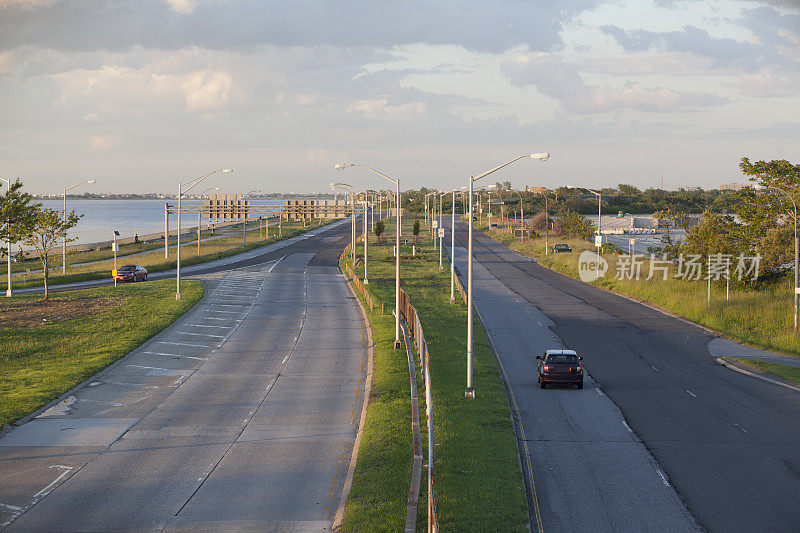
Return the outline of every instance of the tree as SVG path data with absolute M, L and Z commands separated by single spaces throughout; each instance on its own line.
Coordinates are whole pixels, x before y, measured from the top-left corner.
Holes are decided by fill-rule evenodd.
M 584 239 L 589 239 L 595 230 L 591 223 L 587 218 L 580 214 L 570 210 L 562 210 L 557 215 L 558 219 L 556 225 L 556 230 L 567 236 L 576 237 Z
M 44 301 L 48 300 L 49 259 L 52 251 L 65 237 L 67 242 L 73 242 L 77 237 L 70 238 L 66 237 L 68 230 L 76 225 L 83 215 L 76 215 L 73 209 L 64 219 L 60 211 L 44 208 L 40 205 L 35 205 L 36 209 L 31 215 L 25 227 L 20 229 L 21 239 L 23 243 L 34 248 L 42 266 L 44 279 Z
M 382 243 L 382 234 L 383 234 L 385 230 L 385 226 L 383 220 L 378 220 L 380 221 L 376 222 L 374 228 L 374 232 L 377 238 L 379 244 Z
M 414 239 L 415 244 L 419 244 L 420 223 L 419 219 L 415 219 L 413 227 L 412 232 Z
M 17 179 L 11 185 L 4 195 L 0 195 L 0 238 L 2 241 L 2 246 L 0 250 L 3 254 L 11 252 L 6 249 L 7 244 L 20 241 L 20 229 L 30 226 L 32 214 L 35 213 L 38 204 L 31 205 L 32 197 L 30 194 L 22 192 L 22 183 Z

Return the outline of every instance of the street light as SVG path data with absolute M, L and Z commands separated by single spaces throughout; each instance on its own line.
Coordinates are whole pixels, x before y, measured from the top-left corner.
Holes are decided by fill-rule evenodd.
M 474 182 L 479 180 L 508 165 L 526 157 L 541 160 L 546 160 L 550 157 L 550 153 L 535 153 L 519 156 L 488 171 L 481 174 L 476 177 L 470 176 L 468 184 L 469 211 L 468 238 L 468 271 L 467 334 L 467 387 L 465 391 L 465 397 L 474 398 L 475 394 L 473 383 L 473 296 L 472 277 L 473 263 L 472 240 L 473 226 L 472 222 L 473 210 L 473 199 Z
M 598 238 L 596 241 L 597 250 L 596 275 L 596 280 L 599 280 L 600 249 L 602 244 L 601 223 L 601 204 L 602 196 L 600 192 L 584 187 L 566 186 L 571 189 L 575 189 L 580 188 L 588 191 L 597 196 L 598 200 L 598 221 L 597 232 Z
M 395 184 L 396 188 L 396 261 L 395 320 L 395 349 L 399 349 L 401 345 L 400 338 L 400 241 L 401 231 L 400 226 L 401 222 L 400 209 L 400 183 L 399 179 L 393 179 L 378 171 L 362 164 L 353 163 L 335 164 L 336 170 L 343 171 L 345 168 L 358 166 L 366 169 Z
M 177 236 L 177 253 L 176 276 L 176 300 L 181 300 L 180 283 L 180 271 L 181 249 L 180 239 L 181 235 L 181 209 L 182 195 L 190 190 L 197 185 L 208 176 L 217 172 L 232 173 L 234 169 L 218 169 L 206 173 L 198 177 L 182 182 L 178 182 L 178 205 Z M 185 190 L 182 187 L 187 186 Z
M 66 222 L 66 201 L 67 191 L 77 187 L 83 184 L 92 184 L 96 183 L 96 180 L 85 180 L 70 187 L 64 188 L 64 209 L 63 214 L 64 218 L 64 222 Z M 62 248 L 62 274 L 66 274 L 66 244 L 67 240 L 66 231 L 65 231 L 63 239 Z
M 350 202 L 352 207 L 351 212 L 351 262 L 354 267 L 355 265 L 355 215 L 355 201 L 354 192 L 348 189 L 346 189 L 340 184 L 330 183 L 331 189 L 335 191 L 341 190 L 350 196 Z
M 368 226 L 367 191 L 346 183 L 334 183 L 333 186 L 344 187 L 348 187 L 351 189 L 356 190 L 363 194 L 364 194 L 364 214 L 363 229 L 364 251 L 364 285 L 369 284 L 368 275 L 368 239 L 369 235 Z M 355 224 L 355 197 L 353 197 L 353 224 Z M 353 237 L 353 250 L 355 246 L 355 237 Z
M 201 226 L 202 205 L 198 209 L 198 218 L 197 241 L 197 252 L 198 258 L 200 255 Z M 201 199 L 208 191 L 215 190 L 220 190 L 222 187 L 211 187 L 206 189 L 199 195 Z
M 795 200 L 789 192 L 779 187 L 761 187 L 762 189 L 779 191 L 787 196 L 792 203 L 794 211 L 794 235 L 795 239 L 794 280 L 794 330 L 797 334 L 798 326 L 798 303 L 800 288 L 798 288 L 798 264 L 800 257 L 800 241 L 798 241 L 797 224 L 797 206 Z

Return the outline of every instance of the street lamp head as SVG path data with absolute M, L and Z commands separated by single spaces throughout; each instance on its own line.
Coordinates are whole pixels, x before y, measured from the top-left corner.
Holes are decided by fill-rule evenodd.
M 545 160 L 549 159 L 550 155 L 549 153 L 533 153 L 528 156 L 534 159 Z
M 339 171 L 343 171 L 346 168 L 350 166 L 352 166 L 352 164 L 348 164 L 338 163 L 335 165 L 335 169 Z
M 88 180 L 87 182 L 88 184 L 92 184 L 96 183 L 96 180 Z
M 234 171 L 234 169 L 222 169 L 222 172 L 225 173 L 233 173 Z

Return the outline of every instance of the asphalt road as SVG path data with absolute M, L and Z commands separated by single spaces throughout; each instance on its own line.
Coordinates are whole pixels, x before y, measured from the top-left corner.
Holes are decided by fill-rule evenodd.
M 553 272 L 476 232 L 473 253 L 485 271 L 477 270 L 475 283 L 477 308 L 491 336 L 516 395 L 533 467 L 533 476 L 544 530 L 596 531 L 603 530 L 673 530 L 693 527 L 692 520 L 709 531 L 798 531 L 800 524 L 800 395 L 796 392 L 731 371 L 715 363 L 707 348 L 715 336 L 701 328 L 648 307 Z M 590 379 L 582 391 L 566 387 L 537 388 L 535 356 L 545 348 L 562 346 L 579 351 Z M 658 479 L 647 475 L 648 469 L 661 478 L 661 488 L 672 488 L 691 514 L 681 518 L 678 507 L 670 505 L 668 490 L 658 495 Z M 461 272 L 466 273 L 466 225 L 457 234 L 456 262 Z M 650 466 L 636 445 L 637 441 L 654 461 Z M 609 409 L 619 409 L 617 418 Z M 605 397 L 609 405 L 597 402 Z
M 0 523 L 11 531 L 227 530 L 328 530 L 336 512 L 359 420 L 366 363 L 364 325 L 335 263 L 349 238 L 349 225 L 341 225 L 298 240 L 291 245 L 239 260 L 207 275 L 208 292 L 200 304 L 165 331 L 75 391 L 73 395 L 0 438 Z

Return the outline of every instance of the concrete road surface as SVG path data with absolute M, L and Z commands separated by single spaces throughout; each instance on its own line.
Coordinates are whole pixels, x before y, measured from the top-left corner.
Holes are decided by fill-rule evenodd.
M 230 530 L 326 530 L 332 523 L 349 463 L 363 399 L 366 353 L 364 325 L 335 262 L 350 236 L 347 225 L 279 249 L 280 257 L 264 256 L 252 265 L 208 275 L 208 292 L 200 304 L 165 331 L 78 389 L 73 395 L 0 439 L 0 523 L 10 531 Z
M 473 253 L 480 266 L 475 269 L 475 303 L 503 364 L 516 397 L 526 438 L 542 525 L 545 531 L 678 531 L 698 526 L 711 531 L 799 531 L 800 522 L 800 398 L 799 393 L 725 369 L 713 360 L 707 345 L 716 337 L 705 330 L 632 301 L 550 271 L 476 232 Z M 588 372 L 585 388 L 551 386 L 542 391 L 537 384 L 535 356 L 550 347 L 577 349 Z M 457 230 L 456 263 L 460 272 L 466 274 L 466 225 Z M 479 376 L 474 386 L 480 396 Z

